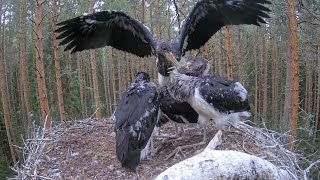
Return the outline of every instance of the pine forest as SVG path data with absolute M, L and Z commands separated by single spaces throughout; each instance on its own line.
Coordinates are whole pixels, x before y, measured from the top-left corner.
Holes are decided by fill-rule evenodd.
M 123 11 L 148 26 L 155 38 L 169 40 L 178 35 L 183 21 L 198 0 L 32 0 L 0 0 L 0 93 L 0 180 L 16 175 L 10 167 L 22 163 L 22 146 L 38 126 L 49 129 L 58 125 L 65 128 L 80 120 L 92 117 L 97 121 L 109 118 L 115 110 L 122 95 L 133 81 L 137 72 L 143 71 L 148 73 L 155 84 L 159 87 L 155 56 L 141 58 L 135 55 L 108 46 L 101 48 L 73 53 L 64 50 L 64 46 L 59 46 L 58 33 L 54 31 L 58 28 L 58 23 L 84 14 L 108 10 Z M 225 26 L 220 30 L 200 49 L 187 52 L 187 57 L 204 57 L 210 61 L 210 74 L 226 77 L 241 82 L 248 92 L 251 116 L 249 119 L 258 127 L 262 127 L 287 135 L 286 148 L 304 155 L 309 163 L 318 161 L 314 168 L 313 178 L 319 177 L 320 141 L 320 0 L 287 0 L 283 1 L 273 1 L 268 7 L 271 11 L 266 22 L 259 27 L 251 25 Z M 306 163 L 303 168 L 310 166 Z

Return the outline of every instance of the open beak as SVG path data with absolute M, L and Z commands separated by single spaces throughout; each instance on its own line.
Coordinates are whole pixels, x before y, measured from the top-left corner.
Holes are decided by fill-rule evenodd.
M 168 59 L 172 64 L 178 68 L 182 67 L 181 66 L 180 63 L 179 63 L 171 52 L 167 52 L 169 53 L 165 53 L 166 59 Z

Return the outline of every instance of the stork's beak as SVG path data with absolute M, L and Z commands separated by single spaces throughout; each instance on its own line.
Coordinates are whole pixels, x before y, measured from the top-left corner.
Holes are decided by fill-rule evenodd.
M 180 63 L 178 62 L 172 53 L 173 52 L 167 52 L 169 53 L 165 53 L 166 59 L 168 59 L 172 64 L 178 68 L 181 67 Z

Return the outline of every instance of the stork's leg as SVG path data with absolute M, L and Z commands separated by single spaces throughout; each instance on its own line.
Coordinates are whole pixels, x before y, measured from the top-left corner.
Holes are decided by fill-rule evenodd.
M 154 143 L 154 136 L 153 135 L 149 138 L 151 139 L 150 146 L 150 150 L 151 152 L 150 153 L 151 157 L 155 155 L 157 153 L 158 149 L 155 148 Z
M 159 131 L 160 130 L 156 127 L 155 127 L 152 134 L 150 138 L 151 142 L 150 140 L 150 153 L 151 157 L 155 155 L 162 146 L 161 145 L 156 148 L 155 147 L 154 140 L 156 136 L 157 138 L 157 135 Z
M 157 135 L 156 138 L 169 139 L 175 140 L 179 140 L 183 137 L 182 136 L 184 133 L 183 127 L 175 123 L 174 122 L 175 130 L 175 134 L 173 136 L 169 135 Z M 182 131 L 182 133 L 179 133 L 179 126 L 181 127 Z
M 183 126 L 181 125 L 180 124 L 181 134 L 180 135 L 181 137 L 185 135 L 185 130 Z M 177 128 L 180 126 L 176 125 L 177 126 L 179 126 Z
M 203 138 L 201 142 L 193 144 L 186 145 L 182 146 L 178 146 L 174 151 L 167 156 L 165 160 L 167 160 L 171 158 L 173 155 L 174 157 L 175 158 L 180 152 L 184 157 L 186 156 L 183 152 L 184 149 L 192 148 L 195 147 L 205 145 L 207 144 L 207 127 L 204 127 L 203 130 Z

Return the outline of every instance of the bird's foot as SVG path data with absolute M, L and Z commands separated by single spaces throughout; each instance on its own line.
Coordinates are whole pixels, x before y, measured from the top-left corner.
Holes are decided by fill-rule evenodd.
M 168 139 L 172 140 L 176 140 L 179 139 L 179 140 L 183 137 L 179 134 L 176 134 L 172 136 L 168 135 L 158 135 L 154 137 L 158 139 L 164 139 L 162 141 L 166 139 L 167 140 Z
M 164 146 L 161 144 L 159 144 L 158 147 L 154 148 L 152 148 L 150 152 L 150 156 L 152 157 Z
M 171 153 L 167 156 L 165 160 L 167 160 L 171 158 L 173 155 L 175 159 L 180 152 L 183 156 L 184 157 L 186 157 L 185 153 L 182 151 L 185 149 L 187 149 L 199 146 L 206 145 L 206 141 L 204 141 L 197 143 L 188 145 L 180 146 L 179 146 Z
M 165 158 L 165 161 L 169 160 L 172 156 L 174 156 L 173 159 L 175 159 L 178 155 L 180 152 L 182 156 L 185 157 L 187 156 L 183 153 L 181 145 L 180 147 L 179 145 L 176 149 Z

